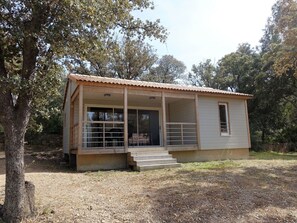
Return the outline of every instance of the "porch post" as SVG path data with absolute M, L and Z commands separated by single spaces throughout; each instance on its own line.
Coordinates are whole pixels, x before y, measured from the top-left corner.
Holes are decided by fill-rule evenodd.
M 166 100 L 164 92 L 162 92 L 162 126 L 163 132 L 162 130 L 163 134 L 163 145 L 166 149 L 167 145 L 167 138 L 166 123 Z
M 124 144 L 125 152 L 128 152 L 128 91 L 126 86 L 124 89 Z
M 198 149 L 201 149 L 200 136 L 200 131 L 199 116 L 199 109 L 198 100 L 198 96 L 199 95 L 195 94 L 195 104 L 196 120 L 196 124 L 197 144 Z
M 83 131 L 83 86 L 81 85 L 79 85 L 79 109 L 78 113 L 79 117 L 78 124 L 78 154 L 81 153 L 83 141 L 82 139 Z

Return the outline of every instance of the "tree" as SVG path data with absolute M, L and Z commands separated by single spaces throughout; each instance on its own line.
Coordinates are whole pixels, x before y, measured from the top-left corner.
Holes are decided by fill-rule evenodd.
M 276 3 L 274 10 L 274 14 L 273 21 L 275 24 L 275 32 L 279 33 L 280 39 L 280 43 L 279 48 L 275 62 L 273 67 L 276 73 L 280 75 L 284 74 L 288 72 L 292 72 L 297 79 L 297 0 L 281 0 Z
M 189 79 L 192 85 L 197 86 L 203 87 L 220 88 L 217 78 L 217 69 L 216 65 L 214 65 L 210 59 L 208 59 L 204 62 L 201 62 L 197 65 L 193 65 L 192 68 L 192 72 L 194 73 L 189 73 L 188 75 L 188 79 Z
M 295 114 L 297 109 L 297 80 L 294 74 L 296 75 L 296 64 L 292 63 L 296 58 L 296 50 L 294 54 L 294 51 L 297 45 L 295 32 L 296 26 L 296 22 L 292 24 L 292 19 L 297 19 L 295 11 L 296 13 L 296 1 L 284 0 L 276 2 L 272 9 L 272 17 L 268 19 L 261 42 L 261 47 L 260 56 L 262 65 L 261 74 L 257 76 L 256 82 L 256 90 L 251 109 L 251 121 L 255 128 L 262 131 L 262 141 L 273 140 L 280 142 L 289 141 L 293 141 L 290 132 L 297 131 Z
M 105 45 L 104 49 L 99 50 L 97 49 L 91 49 L 89 53 L 84 60 L 79 59 L 72 59 L 67 62 L 68 68 L 73 72 L 83 74 L 102 76 L 127 79 L 137 79 L 145 73 L 147 73 L 156 61 L 157 57 L 152 47 L 140 39 L 134 39 L 127 37 L 123 37 L 121 41 L 116 39 L 101 43 Z
M 0 118 L 0 122 L 3 127 L 5 139 L 6 173 L 5 198 L 3 209 L 3 219 L 8 222 L 19 222 L 31 213 L 27 197 L 25 184 L 24 165 L 24 137 L 34 104 L 38 103 L 44 93 L 51 89 L 51 84 L 54 84 L 57 78 L 57 71 L 63 62 L 78 59 L 84 60 L 91 50 L 97 47 L 98 51 L 104 47 L 102 43 L 118 33 L 128 30 L 131 35 L 141 39 L 146 37 L 164 40 L 166 36 L 166 30 L 159 25 L 159 21 L 154 22 L 137 20 L 131 15 L 131 11 L 152 8 L 152 4 L 150 0 L 131 1 L 127 0 L 117 1 L 73 0 L 49 1 L 27 0 L 0 0 Z
M 109 70 L 113 77 L 116 77 L 124 79 L 136 79 L 145 74 L 148 73 L 151 68 L 156 61 L 157 57 L 153 51 L 151 46 L 147 44 L 140 40 L 135 40 L 128 38 L 124 38 L 122 43 L 114 45 L 112 51 L 111 49 L 111 54 L 109 64 Z
M 58 75 L 55 83 L 51 85 L 51 91 L 46 91 L 46 95 L 42 96 L 42 98 L 39 98 L 38 102 L 33 104 L 30 120 L 27 129 L 25 138 L 28 142 L 33 139 L 40 134 L 47 134 L 56 133 L 54 134 L 62 133 L 63 125 L 62 117 L 62 113 L 63 95 L 66 82 L 65 74 L 62 70 L 60 71 L 56 70 L 57 74 L 62 74 Z
M 240 44 L 236 52 L 231 53 L 226 55 L 221 59 L 219 60 L 218 65 L 218 70 L 217 79 L 220 83 L 221 89 L 229 90 L 237 92 L 249 93 L 253 93 L 254 78 L 259 72 L 261 68 L 261 64 L 260 61 L 259 56 L 255 51 L 249 44 L 245 43 L 244 44 Z
M 180 61 L 175 58 L 171 55 L 165 55 L 157 61 L 157 66 L 151 69 L 149 74 L 143 75 L 142 80 L 146 81 L 150 81 L 164 83 L 175 83 L 177 79 L 181 77 L 181 75 L 185 72 L 186 68 L 186 67 L 183 62 Z

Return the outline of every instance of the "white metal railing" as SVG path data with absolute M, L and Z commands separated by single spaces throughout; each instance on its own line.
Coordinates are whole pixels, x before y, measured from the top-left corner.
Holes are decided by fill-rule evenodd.
M 197 134 L 196 123 L 192 123 L 174 122 L 167 122 L 166 125 L 167 141 L 167 145 L 197 145 Z
M 124 146 L 124 122 L 104 121 L 86 121 L 88 122 L 83 122 L 83 147 L 84 149 L 93 148 L 112 148 L 119 147 L 123 148 Z
M 228 126 L 227 122 L 225 122 L 221 121 L 220 124 L 221 132 L 223 133 L 227 133 L 228 131 Z

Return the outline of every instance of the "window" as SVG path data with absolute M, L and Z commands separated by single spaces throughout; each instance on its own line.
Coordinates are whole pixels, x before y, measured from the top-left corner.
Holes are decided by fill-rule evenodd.
M 122 122 L 123 120 L 123 109 L 111 108 L 92 107 L 88 107 L 87 110 L 87 120 L 90 121 L 115 121 Z
M 221 135 L 230 135 L 229 119 L 228 108 L 228 104 L 226 103 L 219 103 L 219 109 L 220 125 L 220 129 Z

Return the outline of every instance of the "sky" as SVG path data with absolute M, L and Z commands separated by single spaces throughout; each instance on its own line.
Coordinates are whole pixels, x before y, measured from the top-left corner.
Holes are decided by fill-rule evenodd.
M 249 43 L 254 47 L 258 45 L 263 33 L 267 20 L 271 15 L 271 8 L 277 0 L 153 0 L 155 6 L 154 10 L 145 11 L 137 15 L 142 19 L 146 19 L 153 20 L 160 19 L 162 25 L 167 29 L 169 35 L 165 45 L 157 41 L 148 42 L 157 50 L 158 57 L 167 54 L 173 55 L 177 59 L 184 62 L 189 72 L 193 64 L 197 64 L 211 58 L 212 62 L 216 62 L 227 54 L 235 51 L 240 43 Z

